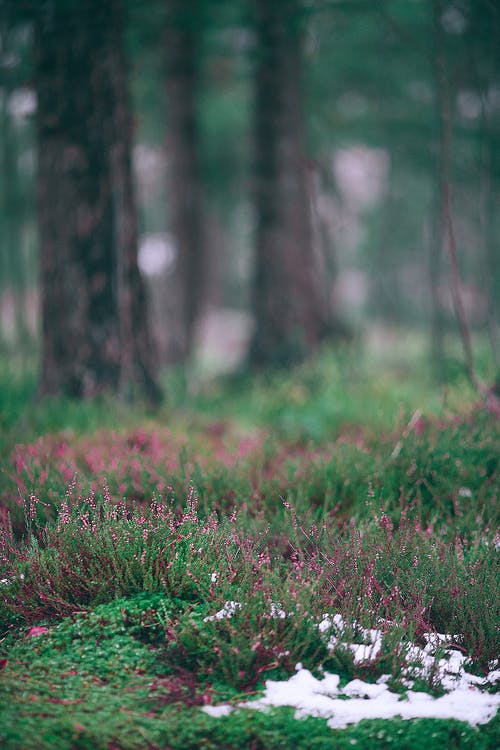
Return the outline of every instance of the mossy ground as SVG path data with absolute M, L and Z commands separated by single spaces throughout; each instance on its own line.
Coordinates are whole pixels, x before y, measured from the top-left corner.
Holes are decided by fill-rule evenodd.
M 83 405 L 60 401 L 30 405 L 30 380 L 2 372 L 0 508 L 14 525 L 2 535 L 0 586 L 0 745 L 8 750 L 91 748 L 349 748 L 497 748 L 499 740 L 498 718 L 476 729 L 461 721 L 416 720 L 366 721 L 342 730 L 332 730 L 322 718 L 295 719 L 292 709 L 239 710 L 224 718 L 211 718 L 200 709 L 205 703 L 239 702 L 260 693 L 266 679 L 290 676 L 299 660 L 314 672 L 324 666 L 347 680 L 356 677 L 371 680 L 388 671 L 396 690 L 406 642 L 433 630 L 458 634 L 457 647 L 467 654 L 471 668 L 482 674 L 498 653 L 498 505 L 500 428 L 458 374 L 443 392 L 420 375 L 423 363 L 376 362 L 368 367 L 353 351 L 323 356 L 291 373 L 208 384 L 195 394 L 187 393 L 184 380 L 171 376 L 166 385 L 168 404 L 156 413 L 126 409 L 105 400 Z M 329 652 L 315 625 L 325 611 L 342 613 L 346 621 L 372 627 L 377 619 L 389 622 L 380 659 L 369 665 L 356 665 L 346 651 Z M 242 603 L 231 618 L 208 620 L 230 600 Z M 432 682 L 419 686 L 435 693 Z M 270 616 L 279 610 L 292 616 Z

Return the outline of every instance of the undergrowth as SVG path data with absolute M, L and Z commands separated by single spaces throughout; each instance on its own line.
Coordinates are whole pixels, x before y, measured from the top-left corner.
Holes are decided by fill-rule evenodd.
M 2 395 L 0 488 L 0 744 L 10 750 L 35 748 L 228 748 L 419 747 L 495 748 L 498 740 L 498 719 L 476 729 L 457 721 L 365 721 L 344 730 L 332 730 L 320 719 L 295 720 L 292 710 L 239 711 L 215 720 L 200 710 L 203 705 L 229 701 L 233 706 L 261 693 L 266 680 L 289 678 L 299 663 L 319 677 L 324 669 L 340 675 L 342 685 L 357 678 L 371 682 L 386 674 L 392 690 L 405 694 L 404 676 L 415 672 L 415 686 L 436 696 L 443 692 L 436 674 L 411 663 L 411 643 L 423 647 L 435 633 L 452 634 L 452 647 L 467 657 L 468 670 L 485 676 L 499 653 L 498 503 L 500 430 L 498 420 L 471 400 L 461 381 L 443 398 L 423 399 L 425 386 L 412 381 L 395 388 L 397 377 L 366 378 L 353 358 L 326 355 L 294 373 L 209 385 L 194 396 L 172 390 L 172 402 L 154 416 L 140 408 L 112 414 L 105 401 L 81 406 L 58 401 L 22 408 L 30 389 L 19 383 Z M 380 648 L 370 653 L 370 631 L 380 633 Z M 367 658 L 354 659 L 352 645 L 366 645 Z

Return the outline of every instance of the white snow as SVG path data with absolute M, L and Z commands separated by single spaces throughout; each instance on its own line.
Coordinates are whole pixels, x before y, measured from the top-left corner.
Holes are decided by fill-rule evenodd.
M 5 578 L 0 579 L 0 585 L 5 586 L 9 586 L 13 584 L 17 579 L 22 580 L 24 580 L 25 576 L 22 572 L 19 576 L 15 576 L 11 579 Z
M 222 620 L 227 618 L 231 618 L 237 611 L 241 609 L 243 605 L 239 602 L 235 601 L 226 601 L 222 609 L 218 611 L 213 615 L 205 617 L 203 622 L 206 622 L 218 620 Z
M 391 691 L 381 680 L 374 684 L 358 680 L 351 681 L 342 689 L 338 690 L 339 675 L 328 674 L 321 680 L 316 679 L 308 670 L 301 669 L 287 681 L 279 682 L 267 681 L 264 697 L 243 705 L 248 708 L 266 709 L 272 706 L 291 706 L 297 709 L 296 717 L 300 718 L 309 715 L 326 718 L 331 728 L 343 728 L 362 719 L 399 717 L 403 719 L 420 718 L 453 718 L 467 721 L 471 724 L 485 723 L 493 717 L 500 703 L 500 697 L 481 692 L 475 685 L 462 686 L 436 699 L 427 693 L 408 690 L 405 697 Z
M 323 679 L 318 680 L 308 670 L 301 668 L 288 681 L 267 681 L 264 696 L 257 700 L 239 704 L 238 708 L 265 710 L 276 706 L 290 706 L 296 709 L 296 718 L 311 716 L 325 718 L 331 728 L 342 728 L 365 719 L 387 719 L 398 717 L 403 719 L 424 718 L 459 719 L 474 725 L 488 722 L 495 714 L 500 704 L 500 696 L 482 692 L 476 685 L 461 686 L 438 698 L 433 698 L 429 693 L 408 691 L 405 696 L 390 691 L 384 681 L 388 675 L 384 675 L 375 683 L 368 683 L 358 679 L 350 681 L 343 689 L 339 689 L 340 676 L 326 673 Z M 206 706 L 203 710 L 213 716 L 228 715 L 233 708 L 225 704 L 220 706 Z
M 204 706 L 202 710 L 211 716 L 214 717 L 226 716 L 226 715 L 230 714 L 233 709 L 229 704 L 220 704 L 222 705 L 212 706 L 210 705 Z
M 243 604 L 237 601 L 226 601 L 223 607 L 213 615 L 208 616 L 204 618 L 204 622 L 227 619 L 232 618 L 236 612 L 242 609 Z M 271 602 L 268 617 L 275 619 L 284 619 L 292 614 L 284 611 L 279 603 Z M 218 577 L 217 573 L 212 573 L 211 578 L 212 583 L 216 582 Z
M 406 652 L 406 666 L 403 670 L 402 680 L 409 688 L 404 695 L 390 691 L 388 686 L 389 674 L 382 675 L 375 684 L 356 679 L 339 689 L 340 675 L 325 672 L 322 679 L 315 678 L 310 671 L 297 664 L 295 674 L 286 681 L 266 681 L 264 695 L 259 699 L 238 704 L 237 708 L 266 710 L 273 706 L 289 706 L 296 709 L 296 718 L 311 716 L 326 718 L 331 728 L 342 728 L 365 719 L 400 717 L 404 719 L 425 718 L 458 719 L 474 725 L 488 722 L 495 714 L 500 704 L 500 695 L 492 695 L 486 690 L 500 679 L 498 664 L 485 678 L 470 674 L 465 670 L 466 656 L 452 647 L 459 637 L 435 633 L 427 635 L 424 649 L 409 643 Z M 332 627 L 338 634 L 330 637 L 328 643 L 330 649 L 341 646 L 353 652 L 355 663 L 369 662 L 376 658 L 382 646 L 382 630 L 359 628 L 355 622 L 352 626 L 366 644 L 354 644 L 342 639 L 342 631 L 346 630 L 343 618 L 339 615 L 325 615 L 317 627 L 327 638 Z M 440 685 L 447 693 L 436 699 L 428 693 L 411 690 L 416 678 L 432 680 L 434 685 Z M 203 708 L 212 716 L 226 715 L 234 709 L 228 705 Z M 222 619 L 221 611 L 211 618 Z M 440 649 L 440 658 L 434 655 L 435 649 Z M 237 602 L 226 602 L 226 609 Z
M 352 651 L 355 664 L 372 661 L 378 656 L 382 646 L 382 634 L 380 630 L 376 629 L 371 629 L 359 628 L 355 621 L 353 626 L 359 634 L 359 637 L 365 642 L 361 644 L 345 642 L 338 635 L 331 635 L 328 641 L 328 647 L 331 651 L 340 646 Z M 318 628 L 322 634 L 332 629 L 341 635 L 346 629 L 346 625 L 340 613 L 333 616 L 325 614 L 318 626 Z
M 271 602 L 270 609 L 270 613 L 269 615 L 271 618 L 284 619 L 287 617 L 287 613 L 283 609 L 279 603 Z

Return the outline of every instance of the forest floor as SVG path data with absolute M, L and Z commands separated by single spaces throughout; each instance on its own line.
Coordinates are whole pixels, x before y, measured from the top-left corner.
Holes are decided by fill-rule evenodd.
M 189 748 L 381 748 L 497 748 L 499 744 L 499 573 L 498 497 L 500 470 L 500 421 L 481 405 L 456 367 L 445 391 L 425 379 L 423 361 L 406 347 L 403 357 L 364 358 L 358 352 L 328 353 L 291 372 L 197 383 L 172 374 L 166 379 L 166 405 L 155 413 L 106 400 L 84 404 L 60 400 L 31 403 L 33 380 L 6 367 L 0 374 L 0 508 L 4 528 L 0 536 L 0 746 L 6 750 Z

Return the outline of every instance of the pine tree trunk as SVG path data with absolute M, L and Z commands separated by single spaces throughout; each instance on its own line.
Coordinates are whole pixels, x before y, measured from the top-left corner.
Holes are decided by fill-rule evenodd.
M 8 334 L 7 338 L 11 337 L 11 343 L 20 351 L 28 351 L 29 337 L 25 311 L 25 281 L 22 231 L 23 213 L 23 204 L 19 170 L 19 145 L 16 125 L 8 107 L 9 98 L 15 87 L 15 77 L 11 70 L 7 69 L 2 72 L 3 87 L 0 105 L 0 210 L 1 214 L 0 233 L 0 295 L 7 292 L 13 307 L 13 329 Z M 5 51 L 13 47 L 11 36 L 5 27 L 0 28 L 0 43 Z
M 133 146 L 133 123 L 128 88 L 128 71 L 122 43 L 121 0 L 110 0 L 114 21 L 111 29 L 110 70 L 114 92 L 114 138 L 112 169 L 117 249 L 117 281 L 121 347 L 122 358 L 121 364 L 120 393 L 126 397 L 133 396 L 136 390 L 146 395 L 151 402 L 159 402 L 161 395 L 155 376 L 157 361 L 149 325 L 146 288 L 138 268 L 138 229 L 136 199 L 132 162 Z
M 141 376 L 141 384 L 152 396 L 155 389 L 150 387 L 154 381 L 149 359 L 143 361 L 138 350 L 138 338 L 147 335 L 142 296 L 138 292 L 136 253 L 137 239 L 135 212 L 130 169 L 130 129 L 119 27 L 118 4 L 87 0 L 62 2 L 51 0 L 38 9 L 36 16 L 36 62 L 38 166 L 38 200 L 41 270 L 42 321 L 43 327 L 41 393 L 91 397 L 105 390 L 116 392 L 124 389 L 124 382 L 137 380 L 132 367 L 148 373 Z
M 444 382 L 446 377 L 445 370 L 445 360 L 444 337 L 445 329 L 440 291 L 441 278 L 443 273 L 443 252 L 446 236 L 444 197 L 446 187 L 445 140 L 444 123 L 439 104 L 442 97 L 441 90 L 444 85 L 442 78 L 442 63 L 441 59 L 444 53 L 443 31 L 441 27 L 441 9 L 439 1 L 433 0 L 432 8 L 433 16 L 434 70 L 437 126 L 436 151 L 436 171 L 434 189 L 434 213 L 432 224 L 429 253 L 429 276 L 431 331 L 431 361 L 435 377 L 438 382 Z
M 197 101 L 199 78 L 199 19 L 192 5 L 182 0 L 168 0 L 168 14 L 165 38 L 167 71 L 166 78 L 168 117 L 168 166 L 170 175 L 169 210 L 170 222 L 177 250 L 177 266 L 176 270 L 181 324 L 179 360 L 186 361 L 192 352 L 195 324 L 199 313 L 204 272 L 202 190 L 197 117 Z
M 307 190 L 306 167 L 302 149 L 302 129 L 300 92 L 301 60 L 301 36 L 297 0 L 285 0 L 270 4 L 265 0 L 255 0 L 257 41 L 255 81 L 255 120 L 256 172 L 255 178 L 256 236 L 256 272 L 254 282 L 253 307 L 256 326 L 250 353 L 251 362 L 256 365 L 283 364 L 303 359 L 316 348 L 327 327 L 327 318 L 313 251 L 309 195 Z

